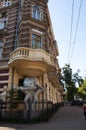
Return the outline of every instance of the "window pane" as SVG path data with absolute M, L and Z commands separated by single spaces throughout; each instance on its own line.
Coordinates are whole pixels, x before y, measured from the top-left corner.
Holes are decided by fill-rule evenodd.
M 38 20 L 42 19 L 41 18 L 41 15 L 40 10 L 37 6 L 33 6 L 32 17 Z
M 0 18 L 0 29 L 1 29 L 5 28 L 7 20 L 8 20 L 7 17 L 4 17 Z
M 33 10 L 37 10 L 39 8 L 37 6 L 33 6 Z
M 36 35 L 34 34 L 32 34 L 32 38 L 35 39 L 36 37 Z
M 0 29 L 3 29 L 4 27 L 4 22 L 0 22 Z
M 37 34 L 32 34 L 32 48 L 37 49 L 37 48 L 41 48 L 42 47 L 41 40 L 41 36 L 35 35 Z
M 38 48 L 43 48 L 41 46 L 41 42 L 38 42 Z
M 33 14 L 32 17 L 36 19 L 36 12 L 37 11 L 33 10 Z
M 38 10 L 37 15 L 37 19 L 40 20 L 40 12 Z
M 35 49 L 35 40 L 33 38 L 32 43 L 32 48 Z

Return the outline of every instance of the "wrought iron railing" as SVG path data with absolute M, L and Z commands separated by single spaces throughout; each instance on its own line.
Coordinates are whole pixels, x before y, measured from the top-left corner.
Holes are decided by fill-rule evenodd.
M 29 107 L 29 109 L 27 110 L 25 109 L 25 105 L 23 101 L 9 102 L 4 102 L 0 101 L 0 121 L 5 121 L 16 122 L 20 121 L 19 122 L 25 121 L 23 122 L 31 122 L 35 121 L 33 122 L 42 121 L 47 121 L 52 115 L 54 113 L 62 106 L 62 103 L 53 104 L 52 102 L 38 102 L 34 104 L 30 103 L 28 103 Z

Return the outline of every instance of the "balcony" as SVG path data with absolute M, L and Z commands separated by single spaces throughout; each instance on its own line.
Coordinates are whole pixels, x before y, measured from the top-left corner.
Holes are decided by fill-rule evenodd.
M 32 49 L 24 47 L 20 47 L 16 49 L 10 54 L 10 58 L 8 63 L 9 65 L 10 66 L 15 67 L 22 75 L 27 76 L 37 76 L 41 75 L 45 72 L 49 72 L 53 69 L 57 67 L 56 66 L 54 62 L 54 57 L 50 54 L 48 54 L 45 50 L 41 49 Z

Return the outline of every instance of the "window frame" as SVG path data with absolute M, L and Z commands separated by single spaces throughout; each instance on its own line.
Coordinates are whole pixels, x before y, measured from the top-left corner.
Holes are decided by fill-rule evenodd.
M 0 19 L 0 24 L 3 24 L 0 26 L 0 30 L 4 29 L 5 27 L 6 29 L 8 18 L 7 17 L 3 17 L 1 18 Z
M 33 5 L 32 8 L 32 18 L 33 18 L 40 21 L 42 20 L 42 16 L 40 7 L 36 5 Z M 37 8 L 37 9 L 36 10 L 36 8 Z
M 42 39 L 41 35 L 35 34 L 37 33 L 32 33 L 32 49 L 42 49 Z

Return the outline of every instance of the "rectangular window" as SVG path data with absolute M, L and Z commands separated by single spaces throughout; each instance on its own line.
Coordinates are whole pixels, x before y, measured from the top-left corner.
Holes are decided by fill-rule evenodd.
M 4 29 L 6 27 L 7 23 L 7 17 L 3 17 L 1 18 L 0 19 L 0 29 Z
M 4 22 L 2 21 L 0 21 L 0 29 L 3 29 L 4 27 Z
M 41 37 L 41 36 L 34 34 L 32 34 L 32 48 L 35 49 L 42 48 Z

